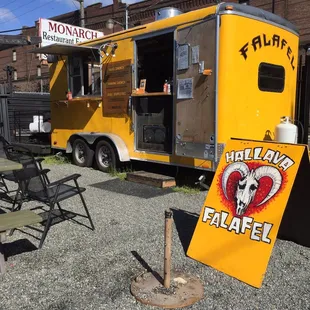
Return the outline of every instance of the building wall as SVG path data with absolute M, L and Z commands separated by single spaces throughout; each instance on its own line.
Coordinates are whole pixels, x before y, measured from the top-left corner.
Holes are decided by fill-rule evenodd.
M 310 23 L 309 19 L 310 13 L 310 4 L 309 0 L 275 0 L 275 8 L 274 13 L 280 16 L 285 18 L 297 26 L 300 32 L 300 41 L 302 45 L 307 44 L 305 43 L 310 43 Z M 272 0 L 250 0 L 250 4 L 265 10 L 272 12 Z
M 16 47 L 17 62 L 12 62 L 13 49 L 5 50 L 0 52 L 0 83 L 7 80 L 6 72 L 2 70 L 7 65 L 11 65 L 17 70 L 17 81 L 13 81 L 13 86 L 16 91 L 47 91 L 49 82 L 48 73 L 48 66 L 41 63 L 40 59 L 34 54 L 29 52 L 34 46 Z M 216 4 L 216 0 L 167 0 L 163 1 L 153 0 L 146 0 L 129 6 L 129 28 L 154 21 L 155 15 L 155 10 L 161 7 L 175 7 L 185 12 Z M 96 30 L 102 31 L 106 34 L 119 31 L 123 29 L 120 25 L 116 24 L 112 30 L 106 28 L 105 23 L 109 18 L 113 19 L 124 25 L 125 23 L 125 4 L 117 2 L 119 0 L 114 0 L 113 4 L 108 6 L 103 7 L 101 3 L 94 4 L 85 8 L 85 27 Z M 282 16 L 297 25 L 300 30 L 301 36 L 301 43 L 310 43 L 310 22 L 307 20 L 310 15 L 310 9 L 309 0 L 275 0 L 275 14 Z M 75 25 L 79 25 L 79 11 L 77 10 L 68 13 L 50 18 L 57 21 Z M 268 11 L 272 12 L 272 0 L 250 0 L 250 4 Z M 37 35 L 37 21 L 34 27 L 22 30 L 22 34 Z M 41 78 L 37 77 L 37 67 L 41 65 Z M 238 0 L 232 0 L 229 2 L 238 2 Z

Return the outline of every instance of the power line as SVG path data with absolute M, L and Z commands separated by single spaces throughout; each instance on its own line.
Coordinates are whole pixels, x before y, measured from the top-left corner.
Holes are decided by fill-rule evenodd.
M 9 11 L 1 15 L 0 16 L 1 17 L 2 17 L 9 14 L 13 14 L 11 13 L 13 12 L 20 9 L 21 8 L 30 4 L 35 1 L 37 0 L 33 0 L 29 2 L 28 2 L 25 4 L 20 6 L 16 9 L 12 10 L 7 10 Z
M 13 29 L 2 31 L 0 31 L 0 33 L 6 33 L 16 31 L 24 30 L 31 29 L 35 28 L 35 26 L 31 26 L 33 27 L 25 27 L 21 28 Z
M 74 5 L 77 9 L 78 11 L 79 9 L 79 8 L 74 1 L 75 0 L 71 0 Z
M 11 2 L 6 4 L 2 6 L 0 6 L 0 8 L 6 7 L 6 6 L 11 4 L 17 1 L 18 0 L 15 0 L 11 1 Z
M 34 29 L 37 27 L 35 26 L 31 26 L 29 27 L 25 27 L 21 28 L 11 29 L 3 31 L 0 31 L 0 35 L 2 33 L 7 33 L 15 31 L 20 31 L 30 29 Z M 72 16 L 72 18 L 71 25 L 75 25 L 75 22 L 79 21 L 77 20 L 79 19 L 75 16 Z M 54 17 L 51 17 L 52 20 L 54 20 Z M 69 22 L 68 22 L 69 24 L 71 23 Z
M 146 7 L 139 10 L 131 15 L 129 15 L 129 18 L 135 17 L 141 13 L 151 10 L 149 9 L 157 5 L 162 2 L 163 2 L 163 0 L 159 0 L 150 6 L 146 6 Z M 102 14 L 100 14 L 93 16 L 85 17 L 82 19 L 88 20 L 100 17 L 109 16 L 112 14 L 110 13 L 106 13 Z M 28 29 L 35 28 L 34 26 L 32 27 L 27 27 L 14 29 L 2 31 L 0 31 L 0 33 L 5 33 L 22 30 Z M 54 1 L 51 1 L 47 3 L 41 6 L 41 7 L 47 4 L 52 2 Z M 74 21 L 78 20 L 77 19 L 77 18 L 73 16 Z M 120 16 L 117 17 L 115 17 L 115 19 L 120 18 L 124 18 Z M 72 1 L 76 7 L 77 7 L 73 0 Z M 21 16 L 23 15 L 21 15 L 18 16 L 14 18 L 17 18 Z M 74 11 L 70 12 L 68 12 L 74 14 Z M 101 22 L 97 22 L 93 24 L 97 24 Z M 24 15 L 28 13 L 27 11 L 23 16 Z M 28 11 L 30 12 L 34 11 L 33 9 L 32 11 Z M 40 7 L 36 8 L 36 9 L 40 8 Z M 101 23 L 103 23 L 102 20 Z
M 50 0 L 50 1 L 42 5 L 37 7 L 32 10 L 26 12 L 20 15 L 16 16 L 13 18 L 9 20 L 10 21 L 16 19 L 29 13 L 34 11 L 47 5 L 53 2 L 54 2 L 54 0 Z M 4 22 L 1 22 L 0 24 L 7 23 L 8 21 L 8 20 Z

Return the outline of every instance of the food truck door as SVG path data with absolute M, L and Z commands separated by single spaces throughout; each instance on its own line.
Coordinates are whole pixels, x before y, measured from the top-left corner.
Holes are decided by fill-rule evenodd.
M 176 67 L 176 87 L 175 91 L 176 97 L 175 114 L 176 118 L 175 129 L 175 151 L 176 155 L 210 160 L 214 160 L 215 146 L 215 97 L 216 65 L 216 18 L 211 18 L 176 31 L 176 59 L 175 63 Z

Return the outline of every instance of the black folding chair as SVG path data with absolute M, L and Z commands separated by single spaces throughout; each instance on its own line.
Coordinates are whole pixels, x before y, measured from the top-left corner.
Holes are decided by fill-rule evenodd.
M 41 202 L 48 206 L 49 208 L 48 214 L 43 233 L 40 242 L 39 248 L 41 248 L 46 237 L 48 231 L 52 223 L 52 215 L 56 205 L 57 205 L 64 220 L 70 219 L 65 214 L 64 210 L 60 207 L 60 202 L 77 195 L 79 195 L 86 213 L 86 215 L 73 212 L 69 212 L 71 213 L 88 219 L 92 227 L 86 226 L 94 231 L 95 228 L 88 210 L 86 203 L 82 194 L 86 189 L 79 186 L 77 179 L 82 175 L 78 174 L 74 174 L 53 182 L 49 181 L 44 170 L 40 170 L 33 155 L 29 150 L 19 146 L 6 146 L 4 149 L 8 158 L 9 159 L 20 163 L 24 166 L 22 170 L 18 170 L 13 172 L 19 185 L 19 191 L 22 197 L 35 201 Z M 13 211 L 21 209 L 23 200 L 22 198 L 21 201 Z M 74 181 L 74 186 L 65 184 L 70 181 Z
M 0 183 L 1 189 L 4 193 L 8 193 L 10 192 L 6 183 L 6 180 L 13 181 L 14 181 L 14 176 L 12 171 L 7 171 L 9 172 L 2 172 L 0 175 L 1 180 Z M 3 158 L 7 158 L 4 149 L 4 147 L 9 145 L 10 144 L 4 137 L 0 135 L 0 157 Z
M 6 182 L 9 181 L 13 182 L 18 183 L 13 172 L 14 171 L 8 171 L 6 172 L 2 172 L 0 175 L 0 191 L 1 189 L 0 195 L 0 199 L 2 199 L 8 202 L 13 203 L 12 210 L 13 210 L 18 197 L 17 196 L 17 192 L 15 196 L 16 197 L 11 198 L 10 194 L 18 191 L 16 189 L 14 190 L 9 190 L 8 186 Z M 4 149 L 8 146 L 11 145 L 1 134 L 0 137 L 0 157 L 3 158 L 7 158 L 7 155 Z M 35 158 L 36 162 L 40 170 L 44 171 L 44 176 L 48 181 L 48 178 L 47 173 L 51 170 L 47 169 L 43 169 L 42 167 L 42 163 L 44 160 L 44 158 Z

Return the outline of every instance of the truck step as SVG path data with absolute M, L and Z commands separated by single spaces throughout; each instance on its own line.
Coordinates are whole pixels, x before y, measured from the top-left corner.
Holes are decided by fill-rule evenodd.
M 155 187 L 164 188 L 172 187 L 176 186 L 176 182 L 174 177 L 143 171 L 137 171 L 133 172 L 127 173 L 126 178 L 127 181 L 135 182 L 136 183 L 140 183 L 153 186 Z

